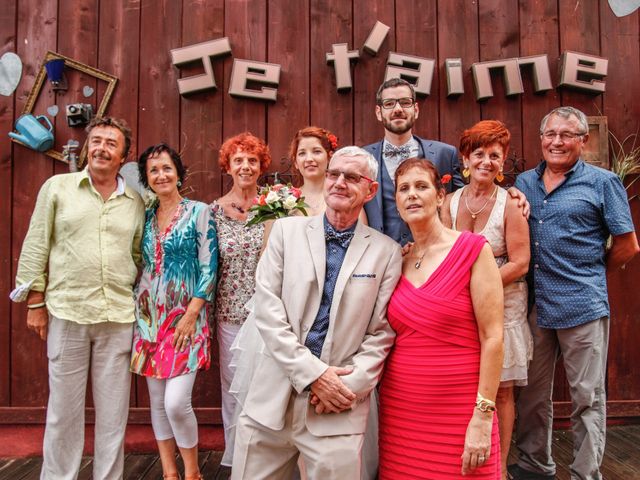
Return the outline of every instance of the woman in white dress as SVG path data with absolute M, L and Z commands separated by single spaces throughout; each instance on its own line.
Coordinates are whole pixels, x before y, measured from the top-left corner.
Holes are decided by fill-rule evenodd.
M 469 184 L 446 197 L 441 213 L 443 223 L 448 227 L 461 231 L 470 231 L 483 235 L 490 244 L 502 278 L 504 293 L 504 358 L 500 386 L 496 401 L 496 409 L 498 414 L 502 464 L 502 478 L 507 479 L 506 464 L 515 416 L 514 386 L 526 386 L 528 364 L 532 357 L 533 342 L 527 319 L 527 286 L 524 277 L 528 269 L 530 257 L 529 232 L 528 224 L 519 207 L 517 198 L 513 198 L 494 181 L 503 181 L 503 166 L 509 149 L 510 133 L 501 121 L 485 120 L 464 131 L 459 142 L 464 165 L 463 176 L 469 179 Z

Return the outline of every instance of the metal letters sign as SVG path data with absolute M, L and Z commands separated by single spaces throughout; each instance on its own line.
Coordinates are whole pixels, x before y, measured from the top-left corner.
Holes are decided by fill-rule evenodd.
M 476 91 L 476 96 L 477 100 L 483 100 L 494 96 L 491 80 L 490 69 L 501 69 L 504 76 L 506 95 L 509 96 L 523 93 L 524 91 L 517 58 L 498 60 L 474 63 L 471 67 Z
M 502 72 L 507 96 L 523 94 L 522 71 L 531 71 L 535 92 L 543 92 L 553 89 L 547 54 L 529 56 L 494 60 L 473 63 L 470 68 L 478 101 L 489 99 L 494 95 L 490 70 L 498 69 Z M 281 68 L 279 64 L 235 59 L 228 93 L 232 96 L 271 101 L 276 101 Z M 178 79 L 179 93 L 186 94 L 216 88 L 211 59 L 232 53 L 228 38 L 219 39 L 171 50 L 173 64 L 177 66 L 192 62 L 201 61 L 204 67 L 204 74 Z M 570 51 L 565 51 L 561 57 L 559 87 L 566 87 L 594 93 L 603 93 L 605 89 L 604 79 L 607 75 L 608 59 Z M 385 80 L 398 77 L 408 80 L 413 84 L 417 94 L 424 95 L 430 94 L 436 63 L 433 59 L 390 51 L 385 72 Z M 361 59 L 358 49 L 350 50 L 347 43 L 335 43 L 325 57 L 326 63 L 333 66 L 335 73 L 336 88 L 338 92 L 350 91 L 353 87 L 351 67 Z M 447 97 L 453 97 L 464 94 L 464 69 L 462 58 L 446 58 L 444 65 L 447 81 Z M 391 28 L 377 20 L 362 48 L 371 55 L 377 55 Z M 254 88 L 256 84 L 269 85 Z
M 406 79 L 414 84 L 414 89 L 416 94 L 425 95 L 429 95 L 431 90 L 431 86 L 435 65 L 435 60 L 409 55 L 390 52 L 385 73 L 385 81 L 391 78 L 400 77 Z
M 179 93 L 183 95 L 200 91 L 217 88 L 210 58 L 225 55 L 232 53 L 228 37 L 223 38 L 171 50 L 172 64 L 178 66 L 197 61 L 201 61 L 204 67 L 205 72 L 204 74 L 178 79 L 178 85 Z
M 341 44 L 332 44 L 332 53 L 326 53 L 326 60 L 327 64 L 333 64 L 334 66 L 336 82 L 336 87 L 338 91 L 349 90 L 352 88 L 352 80 L 350 66 L 351 61 L 356 62 L 359 58 L 359 52 L 355 50 L 348 51 L 348 44 L 345 43 Z
M 276 101 L 277 97 L 277 86 L 279 85 L 279 81 L 281 66 L 277 64 L 246 60 L 234 59 L 230 82 L 229 93 L 231 96 L 248 98 L 261 100 Z M 250 83 L 255 83 L 272 85 L 276 88 L 264 87 L 257 89 L 248 88 Z
M 605 90 L 605 82 L 601 80 L 607 75 L 608 64 L 608 60 L 600 57 L 569 51 L 565 51 L 562 56 L 559 85 L 572 87 L 580 90 L 597 93 L 603 93 Z

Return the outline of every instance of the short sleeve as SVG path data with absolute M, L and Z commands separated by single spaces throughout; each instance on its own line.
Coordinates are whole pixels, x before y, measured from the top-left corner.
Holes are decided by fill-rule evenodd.
M 618 177 L 614 175 L 610 175 L 603 183 L 603 214 L 605 223 L 610 233 L 615 236 L 635 231 L 632 219 L 626 190 Z

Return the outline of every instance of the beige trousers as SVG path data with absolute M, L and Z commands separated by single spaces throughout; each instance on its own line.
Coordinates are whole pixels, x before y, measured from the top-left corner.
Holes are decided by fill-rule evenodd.
M 236 439 L 233 459 L 232 480 L 291 480 L 299 455 L 303 456 L 307 480 L 359 480 L 361 476 L 361 453 L 363 442 L 363 434 L 354 435 L 314 436 L 306 429 L 305 420 L 308 398 L 308 394 L 297 395 L 293 392 L 286 412 L 284 429 L 277 431 L 269 429 L 252 420 L 243 411 L 240 415 L 236 430 Z
M 47 344 L 50 395 L 48 403 L 43 451 L 44 460 L 40 480 L 75 480 L 78 474 L 84 445 L 85 394 L 89 372 L 91 370 L 93 401 L 95 408 L 95 450 L 93 466 L 93 480 L 121 479 L 123 474 L 125 429 L 127 423 L 131 380 L 129 369 L 132 341 L 133 325 L 108 322 L 91 325 L 83 325 L 50 316 Z

